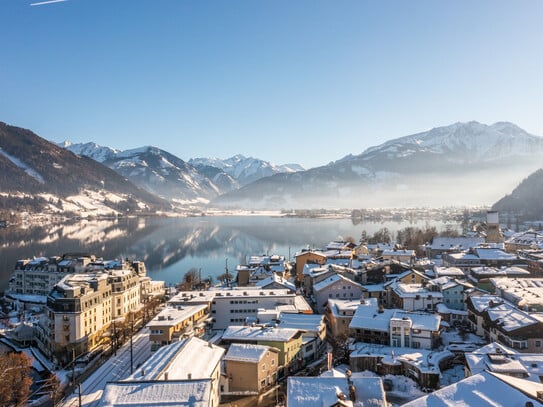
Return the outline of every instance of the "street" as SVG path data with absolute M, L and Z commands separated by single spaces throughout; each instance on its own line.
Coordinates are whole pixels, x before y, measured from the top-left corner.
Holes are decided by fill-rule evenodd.
M 122 347 L 117 350 L 117 356 L 113 355 L 82 383 L 80 387 L 81 391 L 81 404 L 79 404 L 79 395 L 77 389 L 60 404 L 62 407 L 75 407 L 80 405 L 86 407 L 93 407 L 97 406 L 107 382 L 118 381 L 127 378 L 130 374 L 130 341 L 127 341 Z M 148 329 L 144 328 L 133 336 L 133 366 L 134 370 L 151 356 L 151 352 Z

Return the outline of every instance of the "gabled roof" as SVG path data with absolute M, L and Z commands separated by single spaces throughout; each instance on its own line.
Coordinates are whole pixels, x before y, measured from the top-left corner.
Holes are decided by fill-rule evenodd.
M 132 381 L 110 382 L 106 384 L 99 406 L 102 407 L 116 407 L 120 406 L 133 407 L 159 407 L 163 406 L 196 407 L 208 407 L 211 395 L 212 383 L 211 379 L 200 380 L 170 381 L 161 380 L 157 381 Z
M 195 337 L 193 337 L 160 348 L 139 368 L 128 379 L 137 381 L 154 380 L 165 380 L 166 376 L 171 380 L 186 380 L 189 376 L 194 379 L 205 379 L 210 378 L 213 372 L 218 365 L 226 350 Z
M 313 290 L 316 292 L 320 291 L 339 282 L 347 283 L 353 286 L 356 286 L 362 288 L 362 286 L 354 281 L 349 279 L 345 277 L 340 274 L 336 274 L 334 275 L 329 277 L 324 280 L 321 281 L 313 286 Z
M 269 351 L 278 352 L 275 348 L 270 347 L 261 345 L 247 344 L 234 343 L 230 345 L 227 353 L 224 358 L 224 360 L 244 362 L 258 363 Z
M 342 394 L 346 395 L 345 405 L 355 406 L 360 405 L 367 407 L 387 407 L 387 403 L 381 379 L 377 377 L 351 378 L 355 390 L 356 402 L 352 403 L 349 399 L 349 383 L 345 378 L 339 377 L 299 377 L 289 376 L 287 383 L 287 407 L 306 407 L 325 406 L 327 407 L 337 405 L 339 400 L 338 395 Z
M 402 405 L 404 407 L 427 407 L 466 406 L 521 407 L 525 407 L 527 401 L 531 401 L 534 407 L 543 407 L 543 403 L 536 400 L 535 391 L 543 390 L 543 384 L 534 383 L 526 380 L 507 377 L 502 375 L 484 372 L 469 377 L 451 385 L 435 391 L 428 395 L 417 399 Z
M 281 312 L 279 316 L 279 327 L 286 328 L 291 328 L 303 330 L 309 332 L 319 332 L 324 323 L 324 315 L 318 314 L 285 313 Z

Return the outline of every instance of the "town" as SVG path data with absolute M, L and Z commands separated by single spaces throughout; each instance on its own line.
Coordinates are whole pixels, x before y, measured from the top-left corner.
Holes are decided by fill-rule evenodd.
M 299 250 L 292 261 L 279 254 L 252 255 L 232 273 L 227 269 L 215 286 L 192 271 L 175 287 L 167 287 L 164 282 L 150 279 L 143 261 L 132 259 L 104 260 L 86 252 L 20 260 L 16 263 L 3 302 L 0 344 L 33 372 L 32 385 L 26 379 L 27 391 L 6 391 L 0 398 L 4 405 L 103 406 L 179 405 L 194 406 L 404 406 L 449 405 L 460 399 L 472 405 L 499 403 L 512 406 L 543 406 L 543 234 L 533 229 L 516 232 L 501 229 L 498 212 L 488 211 L 481 227 L 469 233 L 437 236 L 410 249 L 382 234 L 329 242 L 324 248 Z M 13 388 L 21 388 L 21 378 L 7 374 L 4 382 Z

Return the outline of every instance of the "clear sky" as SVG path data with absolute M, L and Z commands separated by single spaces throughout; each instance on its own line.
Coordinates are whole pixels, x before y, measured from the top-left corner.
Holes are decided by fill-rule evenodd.
M 488 124 L 498 121 L 512 121 L 533 134 L 543 135 L 543 1 L 413 0 L 332 1 L 304 0 L 69 0 L 31 7 L 32 0 L 0 0 L 0 121 L 28 128 L 50 141 L 94 142 L 123 150 L 152 144 L 185 159 L 203 156 L 225 158 L 239 153 L 278 163 L 297 162 L 307 167 L 325 164 L 393 138 L 460 121 L 476 120 Z

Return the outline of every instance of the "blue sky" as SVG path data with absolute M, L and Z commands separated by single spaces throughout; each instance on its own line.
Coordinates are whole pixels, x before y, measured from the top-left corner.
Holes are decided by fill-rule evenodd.
M 216 0 L 73 0 L 31 7 L 32 0 L 0 0 L 0 121 L 31 129 L 50 141 L 94 142 L 122 149 L 154 145 L 186 159 L 204 156 L 224 158 L 240 153 L 278 163 L 297 162 L 307 167 L 325 164 L 393 138 L 460 121 L 475 120 L 490 124 L 497 121 L 512 121 L 533 134 L 543 135 L 542 95 L 543 49 L 543 1 L 394 1 Z

